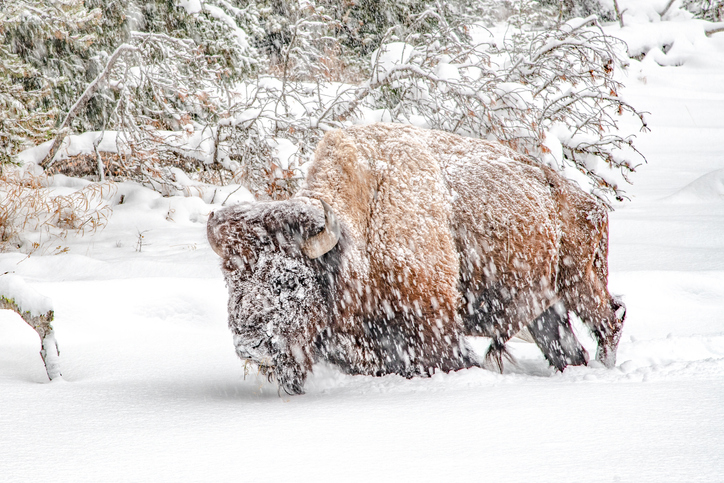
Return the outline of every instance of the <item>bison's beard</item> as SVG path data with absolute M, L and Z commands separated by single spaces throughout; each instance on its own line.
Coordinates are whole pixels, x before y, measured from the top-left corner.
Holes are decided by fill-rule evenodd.
M 237 271 L 226 274 L 229 291 L 229 326 L 234 336 L 235 349 L 240 358 L 250 361 L 257 365 L 270 381 L 276 381 L 287 394 L 302 394 L 306 376 L 313 363 L 312 342 L 318 331 L 317 323 L 323 318 L 326 309 L 316 276 L 304 263 L 278 254 L 263 254 L 259 258 L 252 274 Z
M 276 382 L 281 390 L 290 395 L 295 395 L 304 394 L 304 385 L 308 369 L 301 364 L 293 357 L 290 358 L 284 351 L 275 351 L 273 347 L 269 347 L 267 354 L 274 354 L 261 356 L 261 352 L 251 349 L 250 351 L 249 346 L 244 337 L 235 333 L 234 338 L 237 355 L 243 360 L 256 366 L 260 374 L 266 377 L 269 382 Z

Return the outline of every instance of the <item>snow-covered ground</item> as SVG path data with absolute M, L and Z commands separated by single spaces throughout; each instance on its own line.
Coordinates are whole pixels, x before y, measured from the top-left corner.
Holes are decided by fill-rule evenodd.
M 615 370 L 594 364 L 554 374 L 532 344 L 511 342 L 521 364 L 500 375 L 477 368 L 426 379 L 351 377 L 325 366 L 316 367 L 303 396 L 284 397 L 260 375 L 247 374 L 234 352 L 226 324 L 226 292 L 215 255 L 205 241 L 205 219 L 211 207 L 197 198 L 165 198 L 131 184 L 118 185 L 113 215 L 106 229 L 92 236 L 58 242 L 70 252 L 53 256 L 0 254 L 0 273 L 12 271 L 53 301 L 63 380 L 47 383 L 37 334 L 11 311 L 0 311 L 0 482 L 153 481 L 348 481 L 715 482 L 724 480 L 724 32 L 707 38 L 685 21 L 658 27 L 656 35 L 668 32 L 675 47 L 633 62 L 625 79 L 627 100 L 647 112 L 652 132 L 638 138 L 649 164 L 640 167 L 628 192 L 631 198 L 611 215 L 610 289 L 623 296 L 629 311 Z M 644 44 L 648 38 L 634 27 L 610 28 L 635 46 Z M 668 54 L 675 66 L 661 67 Z

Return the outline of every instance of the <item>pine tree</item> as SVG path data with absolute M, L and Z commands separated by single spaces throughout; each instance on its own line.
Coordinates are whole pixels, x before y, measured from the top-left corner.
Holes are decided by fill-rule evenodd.
M 93 30 L 93 25 L 99 22 L 101 12 L 96 9 L 89 10 L 84 5 L 82 0 L 24 0 L 8 4 L 0 21 L 4 33 L 3 44 L 7 52 L 18 56 L 20 60 L 33 68 L 33 74 L 25 78 L 22 83 L 26 91 L 41 90 L 48 85 L 52 95 L 45 98 L 45 108 L 62 110 L 72 104 L 86 82 L 87 76 L 93 74 L 87 69 L 88 60 L 93 54 L 92 46 L 96 39 Z
M 12 156 L 21 150 L 43 142 L 51 137 L 58 112 L 56 108 L 44 109 L 51 92 L 49 84 L 45 82 L 35 89 L 26 90 L 24 84 L 29 84 L 28 79 L 38 78 L 38 74 L 33 67 L 21 61 L 18 56 L 10 53 L 5 45 L 0 45 L 0 165 L 11 162 Z
M 5 3 L 0 10 L 0 140 L 2 161 L 6 162 L 20 149 L 50 138 L 60 109 L 58 99 L 73 97 L 72 79 L 83 75 L 81 56 L 88 48 L 95 37 L 86 32 L 86 27 L 98 20 L 99 12 L 86 10 L 81 0 L 68 0 L 51 3 L 43 0 L 31 0 Z M 65 46 L 63 57 L 54 54 L 61 45 Z
M 244 38 L 243 30 L 237 24 L 254 22 L 254 15 L 225 1 L 217 2 L 225 7 L 204 1 L 202 11 L 190 13 L 171 0 L 159 0 L 148 2 L 113 0 L 29 0 L 13 2 L 4 9 L 1 19 L 5 51 L 18 56 L 23 62 L 34 68 L 35 75 L 22 81 L 26 90 L 37 90 L 47 83 L 51 89 L 51 96 L 46 98 L 47 107 L 67 112 L 85 89 L 104 68 L 110 55 L 117 47 L 131 39 L 133 32 L 158 33 L 179 39 L 191 39 L 197 46 L 200 52 L 225 68 L 223 82 L 239 79 L 253 70 L 257 63 L 255 51 Z M 83 112 L 74 118 L 73 131 L 99 130 L 107 126 L 109 117 L 117 98 L 112 89 L 103 88 L 89 101 Z

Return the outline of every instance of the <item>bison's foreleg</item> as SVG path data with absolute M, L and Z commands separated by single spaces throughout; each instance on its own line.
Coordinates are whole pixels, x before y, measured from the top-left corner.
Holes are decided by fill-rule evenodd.
M 567 365 L 585 365 L 588 360 L 588 355 L 573 332 L 565 306 L 561 302 L 554 304 L 537 317 L 534 321 L 529 324 L 528 328 L 535 342 L 549 363 L 559 371 L 563 371 Z

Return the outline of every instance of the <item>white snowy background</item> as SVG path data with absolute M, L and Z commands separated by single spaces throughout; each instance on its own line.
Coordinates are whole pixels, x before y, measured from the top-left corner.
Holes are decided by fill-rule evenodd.
M 0 273 L 12 272 L 52 300 L 63 379 L 48 384 L 37 334 L 11 311 L 0 311 L 0 482 L 231 481 L 719 482 L 724 480 L 724 32 L 705 37 L 702 22 L 681 15 L 658 22 L 654 8 L 631 1 L 626 27 L 608 26 L 607 31 L 626 40 L 632 53 L 663 42 L 672 46 L 666 53 L 655 48 L 640 61 L 633 60 L 624 78 L 626 100 L 648 114 L 650 133 L 639 135 L 638 145 L 647 157 L 627 191 L 630 198 L 611 214 L 610 290 L 622 296 L 629 310 L 614 370 L 594 364 L 554 373 L 532 343 L 510 342 L 520 362 L 501 375 L 477 368 L 413 381 L 394 376 L 379 378 L 342 375 L 333 367 L 316 366 L 302 397 L 279 396 L 275 386 L 253 372 L 245 376 L 226 325 L 226 292 L 217 259 L 204 239 L 207 213 L 219 206 L 194 197 L 164 197 L 132 183 L 117 184 L 111 220 L 102 232 L 59 242 L 69 253 L 54 255 L 0 254 Z M 54 183 L 58 192 L 78 190 L 85 182 L 57 176 Z M 473 341 L 482 354 L 486 340 Z M 591 340 L 579 333 L 591 352 Z

